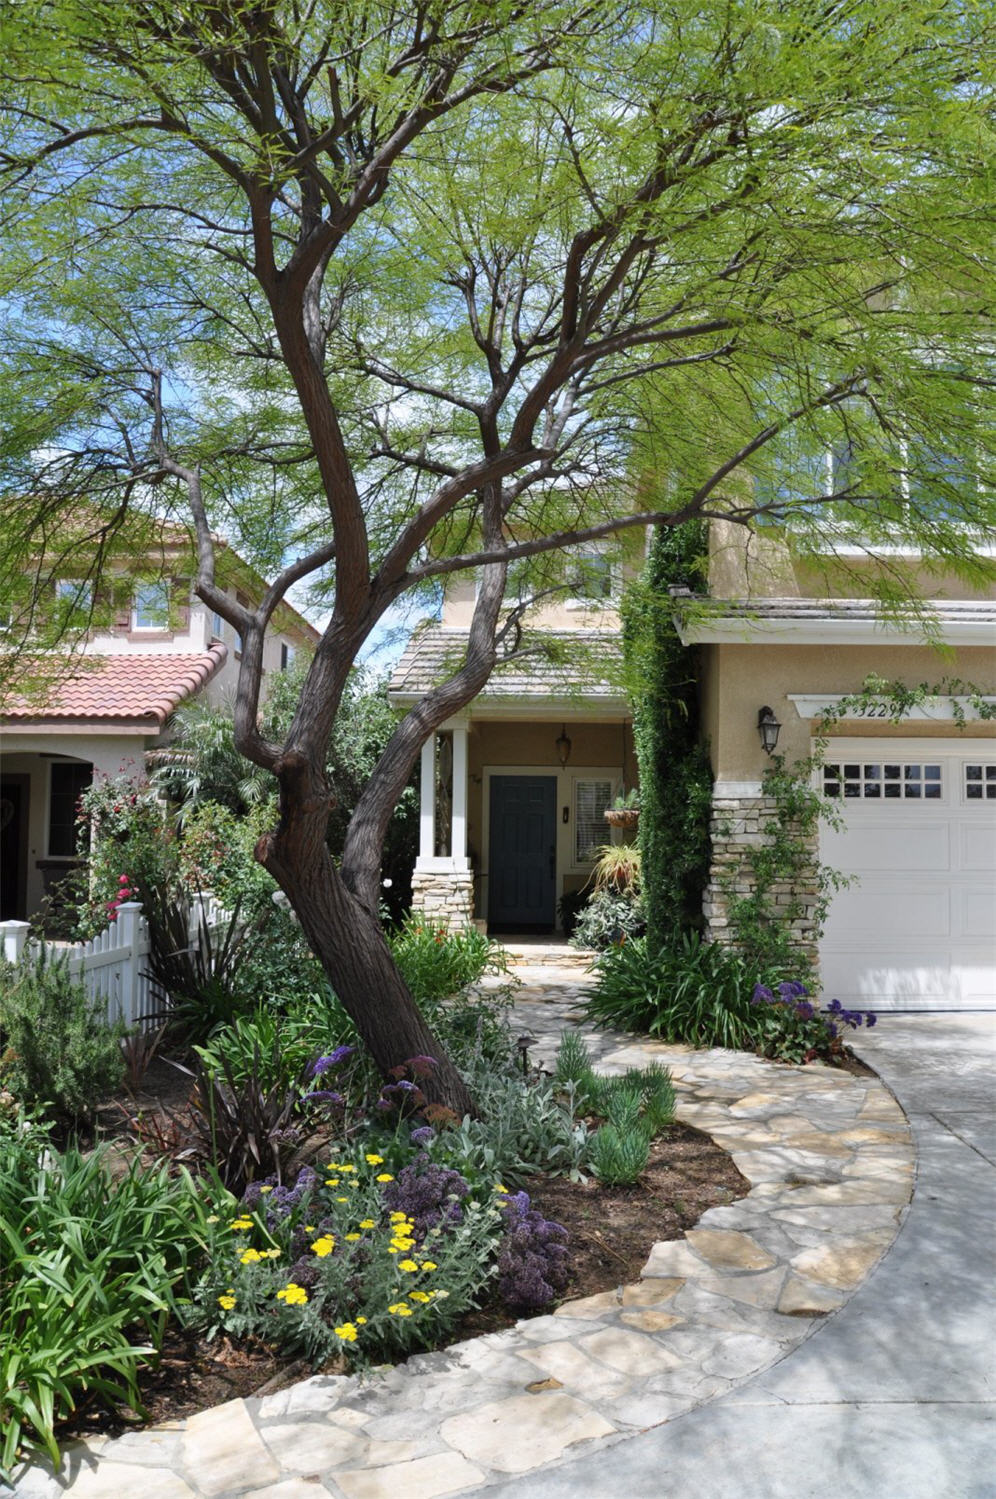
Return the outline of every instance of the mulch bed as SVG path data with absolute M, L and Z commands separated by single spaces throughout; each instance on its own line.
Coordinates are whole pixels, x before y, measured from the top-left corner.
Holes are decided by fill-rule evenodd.
M 678 1238 L 711 1206 L 734 1201 L 748 1192 L 750 1186 L 725 1152 L 700 1131 L 677 1123 L 653 1144 L 649 1166 L 634 1186 L 610 1188 L 593 1179 L 574 1183 L 565 1178 L 535 1177 L 524 1184 L 534 1206 L 568 1230 L 573 1275 L 563 1299 L 576 1299 L 637 1280 L 654 1242 Z M 159 1365 L 141 1376 L 142 1396 L 150 1423 L 181 1418 L 232 1399 L 268 1393 L 315 1373 L 307 1363 L 280 1357 L 264 1346 L 220 1340 L 210 1343 L 176 1329 L 168 1330 Z M 95 1402 L 59 1429 L 61 1438 L 119 1434 L 142 1424 L 132 1413 L 110 1411 Z M 494 1300 L 465 1315 L 453 1334 L 452 1342 L 510 1326 L 517 1320 Z M 334 1361 L 320 1372 L 343 1373 L 345 1365 Z M 147 1078 L 149 1103 L 159 1073 Z M 178 1090 L 169 1103 L 181 1107 L 185 1094 Z M 164 1072 L 180 1079 L 182 1075 L 161 1063 Z

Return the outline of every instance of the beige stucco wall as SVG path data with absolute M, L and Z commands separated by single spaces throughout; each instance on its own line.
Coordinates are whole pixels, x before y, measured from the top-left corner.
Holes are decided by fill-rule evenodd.
M 996 651 L 972 646 L 943 656 L 931 648 L 914 646 L 811 646 L 730 644 L 703 648 L 702 693 L 704 731 L 709 741 L 714 774 L 718 780 L 758 780 L 768 762 L 760 744 L 756 726 L 759 707 L 769 705 L 783 725 L 777 749 L 791 761 L 809 754 L 812 724 L 801 719 L 788 693 L 846 694 L 856 692 L 870 673 L 913 686 L 921 682 L 936 683 L 943 677 L 960 678 L 987 693 L 996 694 Z M 991 722 L 968 723 L 962 731 L 954 730 L 950 721 L 911 720 L 897 728 L 883 720 L 864 722 L 847 719 L 838 730 L 849 737 L 917 736 L 942 738 L 958 731 L 969 737 L 994 737 L 996 726 Z

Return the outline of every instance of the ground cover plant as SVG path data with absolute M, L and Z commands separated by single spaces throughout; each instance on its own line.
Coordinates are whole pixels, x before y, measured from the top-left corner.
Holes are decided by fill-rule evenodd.
M 836 1000 L 821 1009 L 802 982 L 759 968 L 758 963 L 725 944 L 706 944 L 695 934 L 686 934 L 676 946 L 651 951 L 645 937 L 609 948 L 596 960 L 594 980 L 586 998 L 586 1014 L 597 1023 L 648 1034 L 660 1040 L 702 1047 L 721 1046 L 788 1061 L 839 1060 L 843 1054 L 843 1031 L 875 1023 L 875 1015 L 844 1010 Z

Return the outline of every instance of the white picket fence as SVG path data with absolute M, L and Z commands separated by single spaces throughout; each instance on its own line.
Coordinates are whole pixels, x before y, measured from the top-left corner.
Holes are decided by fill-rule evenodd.
M 116 920 L 90 941 L 77 943 L 39 943 L 29 938 L 29 923 L 20 921 L 0 922 L 4 957 L 13 964 L 38 958 L 43 947 L 50 958 L 67 960 L 70 976 L 82 983 L 95 1005 L 102 1008 L 109 1022 L 122 1018 L 129 1028 L 147 1029 L 158 1023 L 155 1018 L 166 1006 L 166 994 L 148 972 L 149 936 L 148 927 L 139 902 L 127 902 L 118 907 Z

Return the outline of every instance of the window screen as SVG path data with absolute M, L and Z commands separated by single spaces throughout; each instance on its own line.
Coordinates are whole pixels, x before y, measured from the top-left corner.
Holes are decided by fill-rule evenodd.
M 607 830 L 603 814 L 610 804 L 612 784 L 607 778 L 575 781 L 575 864 L 589 864 L 595 861 L 598 849 L 607 842 Z

